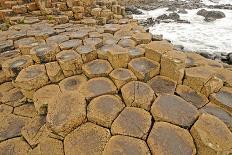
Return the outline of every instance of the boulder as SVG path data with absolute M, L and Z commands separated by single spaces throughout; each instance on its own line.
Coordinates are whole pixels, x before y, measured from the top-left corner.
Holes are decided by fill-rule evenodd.
M 87 110 L 87 116 L 88 120 L 99 125 L 103 126 L 107 128 L 111 128 L 111 125 L 113 122 L 121 112 L 125 106 L 120 98 L 116 96 L 112 95 L 103 95 L 93 99 L 89 104 Z
M 95 155 L 102 154 L 104 150 L 106 144 L 109 140 L 111 136 L 110 131 L 107 129 L 99 126 L 92 123 L 87 122 L 79 127 L 73 131 L 67 136 L 65 137 L 64 142 L 64 146 L 65 154 L 68 155 L 74 155 L 78 154 L 87 155 Z
M 148 146 L 150 147 L 152 155 L 153 154 L 167 154 L 178 155 L 182 154 L 189 155 L 194 155 L 196 154 L 196 150 L 193 139 L 188 130 L 184 129 L 172 124 L 164 122 L 155 122 L 153 126 L 147 140 Z
M 192 135 L 196 145 L 199 154 L 209 154 L 213 155 L 220 154 L 229 154 L 232 152 L 231 147 L 232 149 L 232 134 L 225 124 L 220 120 L 216 117 L 208 114 L 202 114 L 196 122 L 195 122 L 190 131 Z
M 127 107 L 128 106 L 133 107 L 137 107 L 142 108 L 146 110 L 150 110 L 151 105 L 154 98 L 155 97 L 154 92 L 151 87 L 147 84 L 139 81 L 132 81 L 126 84 L 121 88 L 121 92 L 125 103 Z
M 114 121 L 111 128 L 111 131 L 113 135 L 122 135 L 134 137 L 139 138 L 145 140 L 148 134 L 151 124 L 152 117 L 148 111 L 138 108 L 132 107 L 126 107 L 119 115 Z
M 187 128 L 191 127 L 198 117 L 199 115 L 197 108 L 192 105 L 179 97 L 174 95 L 163 95 L 161 96 L 160 96 L 156 99 L 151 108 L 151 112 L 153 116 L 156 121 L 165 121 L 182 127 Z

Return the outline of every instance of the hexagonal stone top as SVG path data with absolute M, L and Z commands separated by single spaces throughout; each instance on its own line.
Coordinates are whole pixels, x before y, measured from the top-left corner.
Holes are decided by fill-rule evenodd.
M 230 112 L 232 113 L 232 88 L 228 87 L 223 87 L 220 91 L 211 95 L 210 96 L 210 100 L 211 102 L 220 106 L 224 108 Z
M 113 80 L 118 89 L 119 89 L 124 85 L 129 82 L 135 80 L 137 80 L 137 78 L 132 71 L 129 70 L 124 68 L 119 68 L 114 70 L 110 73 L 110 76 L 112 80 Z
M 161 96 L 160 96 L 156 99 L 151 108 L 151 112 L 156 121 L 157 120 L 169 122 L 180 126 L 186 128 L 190 127 L 195 121 L 198 117 L 199 113 L 196 107 L 195 107 L 189 103 L 177 96 L 173 95 L 163 95 Z
M 63 92 L 77 92 L 82 83 L 83 83 L 87 82 L 87 78 L 83 75 L 75 75 L 77 76 L 73 76 L 66 78 L 59 83 L 60 90 Z
M 119 97 L 112 95 L 103 95 L 93 99 L 89 104 L 87 110 L 87 114 L 88 120 L 95 123 L 105 127 L 110 128 L 111 126 L 111 125 L 115 119 L 123 109 L 125 106 Z
M 69 40 L 69 37 L 65 35 L 57 35 L 50 37 L 46 39 L 46 41 L 48 44 L 52 44 L 56 43 L 59 44 L 68 40 Z
M 132 35 L 132 39 L 136 41 L 137 44 L 149 44 L 147 43 L 151 42 L 152 36 L 150 33 L 143 33 L 140 32 L 136 33 Z
M 148 83 L 155 93 L 160 95 L 161 94 L 174 94 L 176 87 L 177 83 L 173 80 L 168 78 L 169 77 L 161 76 L 157 76 L 153 78 L 149 81 L 148 82 Z
M 136 138 L 125 136 L 119 135 L 115 135 L 117 136 L 112 136 L 106 145 L 104 150 L 103 155 L 124 154 L 122 155 L 149 155 L 150 153 L 149 149 L 146 143 L 142 140 Z
M 149 112 L 148 112 L 145 110 L 140 108 L 130 107 L 126 107 L 115 120 L 112 125 L 111 130 L 112 134 L 115 135 L 117 134 L 122 135 L 134 137 L 142 139 L 146 139 L 149 130 L 151 126 L 152 117 Z
M 104 60 L 97 59 L 87 63 L 82 66 L 83 71 L 87 77 L 92 78 L 94 77 L 107 76 L 113 69 L 108 61 Z
M 75 155 L 79 154 L 84 155 L 98 155 L 102 154 L 106 144 L 110 138 L 111 135 L 109 130 L 105 128 L 99 126 L 92 123 L 87 122 L 76 129 L 67 136 L 65 137 L 64 142 L 64 146 L 65 154 L 68 155 Z
M 83 94 L 87 100 L 91 99 L 95 97 L 107 94 L 115 94 L 117 91 L 117 89 L 113 82 L 109 79 L 104 77 L 97 77 L 99 78 L 94 78 L 89 80 L 84 84 L 81 85 L 79 90 L 81 94 Z
M 150 110 L 151 105 L 155 95 L 154 96 L 154 91 L 150 88 L 148 84 L 138 81 L 133 81 L 128 83 L 121 88 L 122 95 L 125 103 L 128 106 L 130 106 L 142 108 L 146 110 Z
M 85 99 L 79 94 L 63 92 L 57 95 L 57 97 L 53 97 L 52 100 L 53 100 L 53 104 L 49 104 L 48 107 L 47 122 L 48 126 L 52 129 L 52 131 L 62 136 L 66 135 L 73 130 L 78 126 L 83 123 L 83 122 L 86 118 L 86 107 L 87 107 Z
M 160 68 L 160 64 L 156 62 L 151 60 L 144 57 L 140 57 L 142 58 L 137 58 L 133 59 L 129 62 L 128 67 L 131 71 L 132 70 L 139 80 L 142 80 L 147 81 L 151 79 L 153 77 L 159 74 Z
M 179 154 L 188 155 L 195 155 L 196 153 L 196 149 L 194 144 L 193 139 L 188 131 L 184 129 L 166 122 L 156 122 L 153 127 L 148 137 L 147 142 L 149 147 L 150 147 L 152 154 L 157 154 L 157 155 L 161 154 L 166 155 L 172 154 L 173 155 L 181 155 Z
M 230 131 L 223 122 L 216 117 L 208 114 L 202 114 L 196 122 L 195 122 L 190 131 L 192 136 L 193 136 L 195 142 L 198 149 L 198 154 L 226 154 L 231 153 L 232 143 L 232 134 Z
M 20 71 L 15 81 L 16 85 L 23 89 L 28 90 L 37 89 L 47 84 L 48 82 L 48 77 L 45 68 L 45 66 L 43 65 L 37 64 L 39 65 L 33 65 L 26 68 Z
M 82 40 L 76 39 L 71 39 L 73 40 L 69 40 L 64 42 L 59 45 L 61 49 L 61 50 L 76 49 L 77 47 L 82 45 Z

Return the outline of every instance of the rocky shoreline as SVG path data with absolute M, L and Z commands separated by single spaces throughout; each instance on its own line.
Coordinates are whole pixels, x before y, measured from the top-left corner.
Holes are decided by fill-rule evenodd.
M 46 1 L 45 6 L 42 0 L 37 3 L 30 1 L 10 1 L 0 1 L 5 5 L 5 9 L 0 9 L 0 17 L 4 17 L 1 21 L 10 23 L 8 31 L 0 31 L 0 155 L 110 155 L 114 154 L 133 155 L 157 155 L 164 154 L 205 155 L 232 154 L 232 65 L 207 59 L 194 52 L 182 52 L 177 49 L 182 47 L 176 47 L 161 36 L 154 36 L 136 20 L 125 14 L 125 7 L 114 2 L 89 0 Z M 13 14 L 3 14 L 9 11 Z

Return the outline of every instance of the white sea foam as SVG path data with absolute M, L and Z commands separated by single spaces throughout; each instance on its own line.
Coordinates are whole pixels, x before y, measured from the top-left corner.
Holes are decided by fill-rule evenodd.
M 205 22 L 203 17 L 196 14 L 199 9 L 195 9 L 193 10 L 187 10 L 189 14 L 180 14 L 181 19 L 185 19 L 191 22 L 191 24 L 175 23 L 163 23 L 154 25 L 154 27 L 150 27 L 150 32 L 154 34 L 163 34 L 164 38 L 171 40 L 174 44 L 178 45 L 182 45 L 186 48 L 184 49 L 194 51 L 203 52 L 203 51 L 212 53 L 213 52 L 219 52 L 232 53 L 232 10 L 219 10 L 226 14 L 226 17 L 222 19 L 219 19 L 213 22 Z M 134 18 L 139 19 L 145 19 L 149 17 L 155 18 L 162 14 L 166 13 L 167 8 L 161 8 L 163 9 L 158 9 L 151 11 L 143 11 L 145 15 L 135 15 Z M 216 8 L 212 10 L 217 10 Z M 211 9 L 206 9 L 209 10 Z

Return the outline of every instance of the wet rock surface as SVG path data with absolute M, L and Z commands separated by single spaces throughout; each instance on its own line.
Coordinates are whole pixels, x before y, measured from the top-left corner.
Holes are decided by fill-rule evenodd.
M 130 155 L 163 154 L 184 154 L 188 155 L 203 154 L 231 154 L 231 122 L 232 66 L 206 59 L 195 53 L 184 53 L 178 50 L 170 42 L 163 40 L 161 36 L 153 36 L 135 20 L 125 14 L 125 8 L 113 2 L 98 2 L 95 6 L 93 0 L 74 1 L 70 0 L 59 2 L 55 1 L 43 3 L 39 0 L 35 2 L 25 1 L 19 4 L 15 1 L 1 1 L 0 18 L 2 22 L 6 19 L 10 20 L 9 30 L 1 31 L 0 48 L 0 154 L 32 155 L 36 154 L 73 155 L 79 154 L 88 155 L 92 154 L 101 155 L 121 154 Z M 177 15 L 170 12 L 170 16 L 174 19 L 178 19 Z M 179 6 L 186 6 L 186 2 L 179 2 Z M 185 8 L 196 7 L 190 3 Z M 175 6 L 169 10 L 175 10 Z M 186 13 L 182 9 L 180 13 Z

